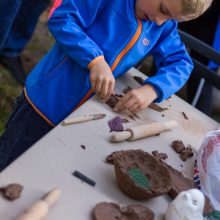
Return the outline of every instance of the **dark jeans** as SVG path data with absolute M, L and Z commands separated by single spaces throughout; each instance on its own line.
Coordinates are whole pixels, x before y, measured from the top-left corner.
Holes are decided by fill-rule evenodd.
M 40 15 L 46 8 L 49 4 L 51 0 L 0 0 L 0 54 L 5 56 L 12 57 L 18 56 L 25 46 L 31 37 Z
M 26 99 L 23 92 L 20 96 L 16 98 L 12 113 L 6 125 L 4 133 L 0 137 L 0 172 L 13 161 L 19 156 L 23 153 L 36 142 L 53 128 L 38 114 L 36 112 L 31 106 Z

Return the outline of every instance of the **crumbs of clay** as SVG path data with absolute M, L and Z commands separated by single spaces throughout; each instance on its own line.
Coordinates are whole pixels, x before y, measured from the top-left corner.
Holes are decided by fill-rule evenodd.
M 138 204 L 121 207 L 118 204 L 110 202 L 102 202 L 97 204 L 93 211 L 93 216 L 94 220 L 126 220 L 153 220 L 154 218 L 154 213 L 148 208 L 142 205 L 140 205 Z
M 22 190 L 23 190 L 23 186 L 19 184 L 15 183 L 14 184 L 10 184 L 4 187 L 0 188 L 0 190 L 5 198 L 12 201 L 20 197 Z
M 186 161 L 186 160 L 194 155 L 192 148 L 189 146 L 190 147 L 185 147 L 184 143 L 180 140 L 176 140 L 174 141 L 173 141 L 171 145 L 172 147 L 176 152 L 177 153 L 179 154 L 182 161 Z

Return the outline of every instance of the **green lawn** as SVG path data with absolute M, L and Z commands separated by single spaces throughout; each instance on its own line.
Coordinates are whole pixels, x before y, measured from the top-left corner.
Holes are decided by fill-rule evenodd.
M 29 73 L 31 70 L 46 53 L 53 44 L 54 41 L 52 37 L 47 28 L 47 12 L 45 12 L 40 18 L 32 38 L 25 49 L 22 53 L 22 58 L 26 72 Z M 0 65 L 0 134 L 3 130 L 5 124 L 10 113 L 16 96 L 19 95 L 23 88 L 11 77 L 10 73 L 6 70 Z

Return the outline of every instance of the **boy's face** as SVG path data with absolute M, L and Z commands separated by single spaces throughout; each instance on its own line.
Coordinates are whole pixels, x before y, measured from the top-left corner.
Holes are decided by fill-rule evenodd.
M 190 20 L 190 16 L 183 16 L 181 12 L 182 8 L 182 4 L 181 0 L 136 0 L 135 9 L 135 11 L 137 18 L 144 20 L 148 20 L 148 19 L 154 22 L 158 25 L 162 25 L 166 20 L 170 19 L 174 19 L 180 21 L 178 22 Z

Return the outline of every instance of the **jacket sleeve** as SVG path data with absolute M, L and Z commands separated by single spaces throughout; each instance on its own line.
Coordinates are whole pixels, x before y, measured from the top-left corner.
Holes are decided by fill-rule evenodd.
M 85 33 L 85 29 L 89 27 L 92 24 L 104 5 L 107 0 L 63 0 L 62 4 L 54 11 L 48 22 L 48 27 L 54 37 L 55 37 L 56 41 L 71 58 L 81 66 L 86 68 L 91 66 L 98 60 L 104 58 L 103 53 L 99 46 Z
M 160 102 L 168 98 L 179 90 L 185 83 L 189 77 L 192 70 L 193 66 L 192 62 L 185 48 L 185 47 L 180 38 L 177 29 L 177 22 L 171 20 L 166 22 L 164 29 L 158 42 L 154 49 L 153 48 L 152 54 L 158 70 L 155 76 L 150 77 L 145 80 L 144 84 L 152 84 L 157 91 L 158 97 L 154 102 Z

